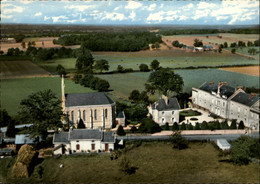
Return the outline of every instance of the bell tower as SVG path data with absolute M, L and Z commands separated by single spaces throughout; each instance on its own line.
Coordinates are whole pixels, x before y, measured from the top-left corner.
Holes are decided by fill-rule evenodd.
M 66 101 L 65 96 L 65 88 L 64 77 L 62 74 L 61 87 L 61 91 L 62 95 L 61 93 L 62 97 L 61 101 L 62 99 L 62 109 L 64 113 L 65 109 L 65 99 Z

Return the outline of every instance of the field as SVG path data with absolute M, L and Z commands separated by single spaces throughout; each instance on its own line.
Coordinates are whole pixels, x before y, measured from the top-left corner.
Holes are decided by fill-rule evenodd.
M 236 53 L 239 54 L 253 58 L 254 58 L 254 59 L 259 61 L 259 53 L 257 53 L 254 55 L 248 53 L 248 50 L 251 48 L 257 49 L 256 50 L 256 52 L 260 50 L 259 47 L 242 47 L 240 48 L 234 48 L 236 49 Z M 232 49 L 233 48 L 228 48 L 225 50 L 227 50 L 231 51 Z
M 0 61 L 0 66 L 1 70 L 0 75 L 0 79 L 12 78 L 29 77 L 45 77 L 50 75 L 51 74 L 33 63 L 29 61 L 21 61 L 17 60 L 15 61 Z
M 27 98 L 31 93 L 36 92 L 43 90 L 50 89 L 54 92 L 59 99 L 61 99 L 61 79 L 58 77 L 47 77 L 43 78 L 40 77 L 36 78 L 25 78 L 9 79 L 1 80 L 1 107 L 2 109 L 6 109 L 11 116 L 16 115 L 19 109 L 19 107 L 21 100 Z M 65 80 L 66 89 L 65 89 L 67 93 L 77 93 L 92 92 L 93 90 L 81 86 L 69 80 Z
M 250 75 L 257 76 L 259 77 L 260 67 L 258 66 L 249 66 L 245 67 L 231 67 L 221 68 L 221 70 L 223 70 L 233 72 L 244 74 Z
M 175 70 L 175 72 L 183 77 L 184 83 L 184 92 L 190 92 L 192 87 L 198 87 L 207 81 L 216 83 L 220 81 L 226 81 L 230 86 L 237 87 L 235 86 L 259 87 L 259 77 L 241 74 L 222 70 L 216 69 L 198 69 L 194 70 Z M 108 80 L 113 91 L 111 93 L 120 98 L 127 99 L 130 94 L 131 90 L 137 89 L 141 91 L 144 90 L 144 85 L 148 78 L 151 72 L 137 72 L 135 73 L 118 74 L 102 75 L 96 75 L 99 77 Z
M 220 54 L 212 52 L 198 53 L 184 52 L 186 51 L 173 49 L 171 50 L 157 50 L 151 51 L 129 52 L 94 52 L 92 53 L 95 60 L 104 59 L 108 60 L 110 66 L 109 70 L 111 71 L 116 70 L 118 65 L 121 65 L 125 68 L 131 68 L 135 70 L 139 70 L 139 65 L 143 63 L 149 66 L 152 61 L 156 59 L 160 62 L 160 66 L 164 67 L 177 68 L 183 68 L 193 66 L 195 67 L 200 66 L 211 66 L 217 67 L 225 65 L 243 65 L 252 64 L 257 65 L 258 61 L 234 54 L 228 52 L 224 52 Z M 38 64 L 45 69 L 50 72 L 55 72 L 57 65 L 60 64 L 65 67 L 66 70 L 70 72 L 76 72 L 75 68 L 76 58 L 64 58 L 60 59 L 54 59 Z
M 118 160 L 110 160 L 110 154 L 83 156 L 85 155 L 63 156 L 60 158 L 47 158 L 35 168 L 42 166 L 43 170 L 42 178 L 40 179 L 39 174 L 35 170 L 29 179 L 16 179 L 11 178 L 11 166 L 14 160 L 10 159 L 0 160 L 1 165 L 4 169 L 4 178 L 8 177 L 3 182 L 36 183 L 40 182 L 47 183 L 76 183 L 100 183 L 259 183 L 259 166 L 256 162 L 245 166 L 237 166 L 225 160 L 227 158 L 219 157 L 216 148 L 210 143 L 190 143 L 189 148 L 184 150 L 176 150 L 172 149 L 171 144 L 166 142 L 153 142 L 147 143 L 143 142 L 141 146 L 137 147 L 125 153 Z M 131 175 L 123 173 L 120 169 L 120 163 L 123 156 L 129 159 L 131 165 L 136 168 L 136 172 Z M 64 164 L 64 168 L 59 168 L 59 164 Z

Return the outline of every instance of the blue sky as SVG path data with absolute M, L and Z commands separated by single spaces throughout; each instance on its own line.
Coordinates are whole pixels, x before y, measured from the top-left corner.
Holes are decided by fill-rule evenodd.
M 142 1 L 128 1 L 124 0 L 116 1 L 105 0 L 101 1 L 74 1 L 62 0 L 58 1 L 20 0 L 16 0 L 12 1 L 8 0 L 2 0 L 1 5 L 1 23 L 18 23 L 41 24 L 70 24 L 103 25 L 141 25 L 146 24 L 151 25 L 155 24 L 182 25 L 244 25 L 259 24 L 259 0 L 237 0 L 233 1 L 227 0 L 201 0 L 199 1 L 185 0 L 176 1 L 178 0 L 166 1 L 161 0 L 153 1 L 144 0 Z

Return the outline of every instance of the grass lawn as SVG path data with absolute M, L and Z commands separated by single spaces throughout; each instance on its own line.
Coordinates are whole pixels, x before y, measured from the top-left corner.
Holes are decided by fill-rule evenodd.
M 185 117 L 192 116 L 197 116 L 201 115 L 201 113 L 197 111 L 191 110 L 185 110 L 187 111 L 182 111 L 180 112 L 180 116 L 187 116 Z
M 242 74 L 215 69 L 198 69 L 194 70 L 175 70 L 175 72 L 183 77 L 184 83 L 184 92 L 190 92 L 192 87 L 198 87 L 207 81 L 216 83 L 220 81 L 226 81 L 229 85 L 234 87 L 238 86 L 242 86 L 253 87 L 251 86 L 259 87 L 259 77 Z M 114 89 L 111 93 L 118 97 L 127 99 L 130 94 L 132 90 L 137 89 L 140 91 L 144 90 L 144 85 L 148 78 L 151 72 L 137 72 L 135 73 L 116 74 L 104 75 L 98 75 L 96 76 L 106 80 L 110 83 L 111 89 Z
M 138 183 L 142 182 L 147 183 L 259 183 L 259 166 L 256 162 L 245 166 L 237 166 L 227 162 L 220 162 L 222 158 L 218 156 L 218 152 L 212 144 L 208 143 L 190 143 L 189 148 L 184 150 L 176 150 L 172 149 L 171 144 L 167 142 L 143 142 L 141 146 L 135 148 L 123 154 L 119 159 L 110 161 L 110 154 L 88 156 L 84 155 L 64 156 L 57 158 L 47 158 L 35 168 L 42 166 L 43 170 L 42 178 L 38 178 L 35 171 L 29 179 L 15 179 L 11 178 L 11 169 L 15 159 L 1 159 L 0 162 L 3 172 L 3 182 L 35 183 L 39 182 L 48 183 L 134 183 Z M 132 165 L 137 168 L 136 173 L 131 175 L 127 175 L 120 170 L 120 163 L 123 156 L 127 157 Z M 59 164 L 64 164 L 64 168 L 59 168 Z
M 43 78 L 27 78 L 11 79 L 1 80 L 1 107 L 2 109 L 6 109 L 10 115 L 15 115 L 18 111 L 21 100 L 27 98 L 31 93 L 36 92 L 43 90 L 50 89 L 55 93 L 58 98 L 61 98 L 61 79 L 58 77 L 45 77 Z M 66 89 L 66 93 L 77 93 L 92 92 L 93 90 L 84 87 L 69 80 L 65 80 Z

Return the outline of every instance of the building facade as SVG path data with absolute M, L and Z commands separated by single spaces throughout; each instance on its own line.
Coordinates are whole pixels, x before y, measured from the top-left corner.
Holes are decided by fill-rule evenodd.
M 111 99 L 104 93 L 101 92 L 97 93 L 83 93 L 65 94 L 65 89 L 64 80 L 62 77 L 62 105 L 64 114 L 66 115 L 69 122 L 76 128 L 81 118 L 84 123 L 86 128 L 91 129 L 101 128 L 106 129 L 114 128 L 115 124 L 116 112 L 115 106 L 116 108 L 115 102 Z
M 165 96 L 161 96 L 163 97 L 156 102 L 148 107 L 149 114 L 152 116 L 153 120 L 161 126 L 166 124 L 167 122 L 171 127 L 176 121 L 178 124 L 179 120 L 179 113 L 180 107 L 178 102 L 176 98 L 169 98 Z
M 70 131 L 68 132 L 62 132 L 54 134 L 53 140 L 54 148 L 54 155 L 61 154 L 84 153 L 84 152 L 88 153 L 89 152 L 108 152 L 114 150 L 114 147 L 116 138 L 114 132 L 108 131 L 104 131 L 100 129 L 70 129 Z
M 228 86 L 224 83 L 219 83 L 219 85 L 212 83 L 205 83 L 198 88 L 192 88 L 192 98 L 193 106 L 196 107 L 201 108 L 219 116 L 226 119 L 236 119 L 238 122 L 243 121 L 246 127 L 259 130 L 259 97 L 254 95 L 247 94 L 241 89 L 236 89 L 232 87 Z

